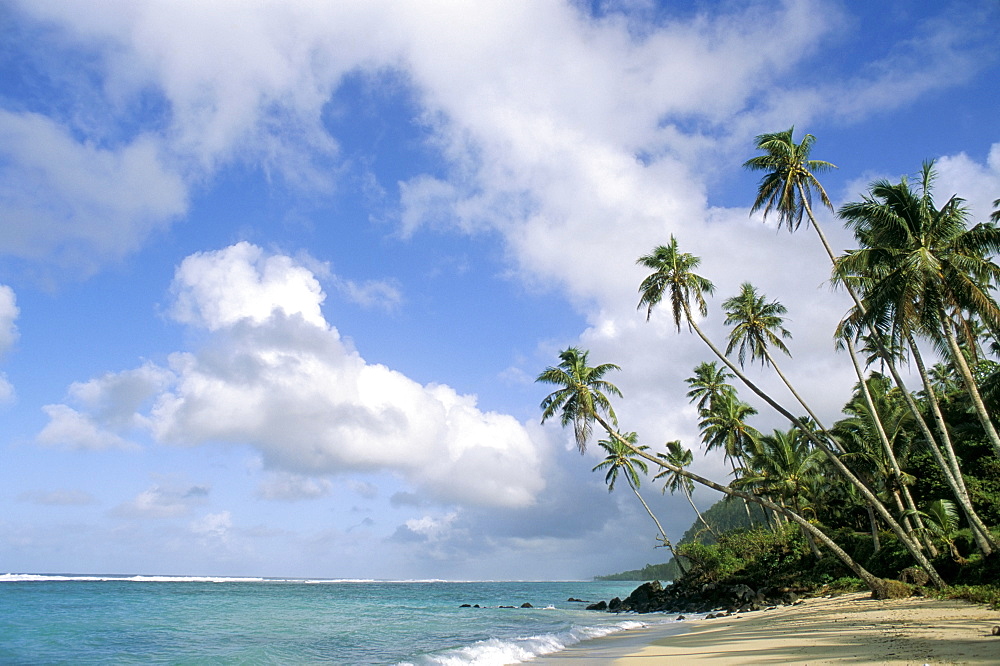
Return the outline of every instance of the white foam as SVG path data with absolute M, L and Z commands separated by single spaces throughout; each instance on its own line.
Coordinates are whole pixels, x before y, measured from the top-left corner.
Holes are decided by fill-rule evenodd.
M 626 620 L 614 624 L 601 626 L 578 626 L 560 633 L 508 639 L 490 639 L 477 642 L 469 646 L 426 656 L 415 662 L 405 662 L 397 666 L 498 666 L 529 661 L 537 657 L 564 650 L 583 641 L 649 626 L 649 623 L 631 620 Z

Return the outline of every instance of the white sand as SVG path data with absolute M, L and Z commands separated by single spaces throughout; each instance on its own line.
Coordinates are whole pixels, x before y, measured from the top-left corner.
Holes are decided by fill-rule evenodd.
M 680 634 L 677 625 L 660 625 L 583 643 L 571 649 L 530 662 L 538 665 L 561 664 L 571 659 L 581 665 L 614 664 L 618 666 L 650 666 L 654 664 L 812 664 L 1000 664 L 1000 636 L 992 636 L 992 627 L 1000 625 L 1000 612 L 959 601 L 944 601 L 922 598 L 882 601 L 870 599 L 868 593 L 856 593 L 830 598 L 805 599 L 801 604 L 717 619 L 685 622 Z

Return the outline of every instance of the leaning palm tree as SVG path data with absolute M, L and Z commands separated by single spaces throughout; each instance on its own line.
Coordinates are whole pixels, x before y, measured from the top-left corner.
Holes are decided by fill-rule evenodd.
M 574 433 L 583 431 L 590 432 L 595 420 L 614 439 L 632 447 L 602 415 L 613 411 L 608 400 L 602 409 L 580 408 L 581 405 L 594 405 L 593 397 L 580 399 L 581 395 L 594 393 L 592 382 L 576 382 L 563 366 L 569 364 L 569 358 L 583 362 L 577 364 L 576 373 L 583 377 L 593 377 L 595 373 L 601 376 L 609 370 L 619 368 L 611 364 L 607 364 L 593 368 L 586 366 L 587 353 L 573 347 L 560 354 L 560 366 L 546 368 L 535 381 L 553 384 L 561 384 L 568 393 L 554 392 L 545 398 L 541 405 L 543 413 L 542 422 L 553 416 L 560 407 L 563 411 L 560 421 L 564 427 L 570 424 L 574 424 Z M 755 496 L 730 487 L 722 485 L 675 465 L 666 459 L 654 457 L 646 452 L 634 449 L 639 456 L 657 465 L 692 481 L 726 494 L 754 502 L 784 515 L 810 532 L 868 586 L 874 598 L 884 598 L 892 594 L 892 587 L 889 582 L 873 575 L 857 562 L 827 535 L 800 515 L 765 498 Z M 620 396 L 620 392 L 609 383 L 599 378 L 602 383 L 601 390 Z M 575 418 L 578 413 L 580 418 L 592 422 L 582 431 Z M 596 373 L 597 368 L 606 368 L 603 372 Z
M 787 310 L 778 300 L 768 302 L 763 294 L 759 294 L 755 287 L 748 282 L 744 282 L 738 295 L 727 300 L 722 304 L 726 314 L 725 324 L 733 326 L 726 351 L 728 355 L 738 347 L 738 359 L 740 366 L 745 367 L 746 356 L 773 368 L 788 389 L 808 414 L 811 419 L 822 427 L 820 420 L 791 384 L 770 352 L 770 348 L 774 347 L 788 356 L 792 355 L 782 340 L 789 339 L 793 336 L 784 326 L 784 316 Z
M 733 394 L 735 389 L 727 382 L 735 377 L 723 368 L 719 368 L 716 362 L 703 362 L 694 368 L 694 375 L 684 380 L 690 388 L 686 395 L 691 403 L 697 401 L 696 406 L 701 415 L 708 411 L 716 401 Z
M 931 194 L 935 174 L 933 161 L 924 162 L 919 183 L 915 189 L 904 178 L 898 185 L 882 179 L 873 183 L 861 202 L 845 204 L 838 213 L 853 230 L 862 248 L 848 254 L 841 263 L 844 271 L 862 278 L 865 287 L 864 312 L 858 311 L 852 316 L 859 324 L 872 328 L 881 323 L 888 323 L 892 336 L 906 339 L 909 334 L 921 335 L 947 349 L 964 382 L 976 412 L 995 451 L 1000 456 L 1000 437 L 984 404 L 955 332 L 955 323 L 963 311 L 973 312 L 988 325 L 1000 326 L 1000 307 L 991 294 L 991 287 L 1000 281 L 1000 268 L 988 256 L 1000 251 L 1000 229 L 991 223 L 982 223 L 968 229 L 968 211 L 962 199 L 954 196 L 938 209 Z
M 797 427 L 787 431 L 775 430 L 771 435 L 762 435 L 758 442 L 759 452 L 748 459 L 748 467 L 740 482 L 749 486 L 757 485 L 781 498 L 782 502 L 790 505 L 796 513 L 802 514 L 806 501 L 807 491 L 810 486 L 808 476 L 816 474 L 821 464 L 822 456 L 821 452 L 810 447 L 809 441 Z M 803 535 L 818 560 L 820 553 L 810 533 L 803 530 Z
M 714 402 L 711 408 L 702 412 L 704 418 L 698 423 L 707 452 L 717 449 L 722 449 L 726 460 L 730 462 L 735 473 L 737 468 L 742 465 L 745 457 L 754 453 L 757 448 L 757 443 L 761 435 L 757 430 L 747 423 L 748 419 L 758 413 L 756 409 L 741 400 L 733 393 L 719 399 Z
M 637 444 L 638 437 L 635 432 L 624 434 L 618 432 L 615 437 L 598 441 L 599 445 L 607 452 L 606 458 L 595 466 L 591 471 L 606 470 L 605 480 L 608 485 L 609 492 L 613 492 L 619 473 L 623 475 L 627 483 L 659 530 L 658 540 L 670 551 L 683 574 L 684 568 L 673 546 L 661 524 L 638 490 L 641 484 L 640 470 L 643 474 L 648 473 L 648 466 L 640 456 L 642 451 L 646 451 L 650 447 Z
M 765 172 L 760 182 L 757 197 L 750 212 L 763 209 L 764 218 L 772 211 L 778 214 L 779 228 L 784 225 L 790 232 L 797 230 L 801 223 L 804 212 L 818 234 L 831 259 L 834 255 L 822 229 L 816 222 L 811 205 L 813 189 L 817 192 L 823 205 L 833 211 L 830 199 L 814 173 L 831 170 L 838 167 L 826 161 L 808 159 L 816 139 L 812 134 L 806 134 L 798 145 L 792 138 L 794 126 L 785 131 L 762 134 L 756 137 L 756 147 L 764 153 L 746 161 L 743 166 L 748 170 Z
M 830 162 L 810 159 L 810 155 L 816 140 L 815 136 L 807 133 L 798 145 L 793 140 L 794 126 L 785 131 L 761 134 L 756 137 L 756 148 L 763 153 L 746 161 L 743 166 L 748 170 L 765 172 L 758 187 L 757 197 L 751 209 L 751 214 L 762 208 L 764 220 L 773 210 L 778 216 L 778 227 L 784 226 L 791 232 L 798 229 L 805 213 L 832 264 L 836 264 L 836 257 L 821 226 L 814 216 L 811 203 L 813 189 L 819 194 L 822 205 L 833 212 L 833 206 L 825 190 L 814 174 L 838 168 Z M 867 390 L 864 374 L 852 344 L 849 340 L 847 346 L 864 397 L 872 413 L 877 414 Z M 860 301 L 849 285 L 848 290 L 856 304 L 860 307 Z M 882 435 L 881 444 L 886 450 L 890 446 L 886 438 Z M 902 380 L 893 369 L 894 378 L 902 388 Z M 881 425 L 876 428 L 881 433 Z M 809 412 L 813 419 L 820 422 Z
M 571 346 L 559 354 L 560 362 L 557 366 L 549 367 L 537 377 L 536 381 L 562 387 L 547 395 L 542 404 L 542 423 L 559 411 L 562 426 L 573 424 L 575 441 L 580 452 L 584 453 L 592 431 L 592 423 L 596 419 L 607 429 L 606 422 L 600 417 L 603 413 L 613 424 L 617 425 L 617 418 L 606 394 L 621 397 L 619 389 L 602 378 L 608 371 L 621 369 L 613 364 L 604 364 L 594 367 L 588 365 L 588 352 Z
M 925 162 L 918 187 L 912 188 L 905 177 L 898 185 L 882 179 L 873 183 L 860 202 L 845 204 L 838 213 L 852 228 L 861 247 L 836 260 L 834 280 L 861 290 L 863 297 L 842 324 L 845 335 L 857 335 L 863 328 L 882 331 L 892 339 L 908 345 L 922 381 L 937 433 L 935 438 L 908 391 L 902 393 L 960 507 L 972 527 L 978 546 L 986 555 L 1000 547 L 973 508 L 928 371 L 914 337 L 923 336 L 947 350 L 961 376 L 989 441 L 1000 455 L 1000 440 L 954 333 L 954 321 L 948 312 L 972 311 L 989 325 L 1000 320 L 1000 310 L 988 290 L 1000 277 L 1000 268 L 986 257 L 1000 249 L 1000 230 L 991 224 L 980 224 L 967 229 L 967 212 L 961 199 L 953 197 L 939 210 L 932 197 L 933 162 Z M 888 365 L 898 386 L 903 387 L 892 364 Z
M 684 476 L 679 472 L 693 462 L 693 454 L 691 450 L 682 446 L 680 440 L 673 440 L 666 443 L 667 454 L 658 453 L 657 456 L 666 460 L 677 468 L 677 472 L 666 470 L 660 472 L 654 478 L 666 477 L 664 491 L 669 490 L 672 496 L 677 490 L 681 490 L 694 511 L 698 519 L 709 533 L 717 539 L 718 535 L 704 517 L 693 501 L 692 495 L 694 488 L 694 482 L 689 478 Z
M 712 293 L 714 287 L 709 280 L 692 272 L 700 263 L 700 258 L 680 251 L 675 237 L 671 236 L 669 245 L 656 247 L 653 252 L 638 259 L 637 263 L 654 271 L 641 282 L 639 308 L 646 308 L 648 321 L 654 307 L 668 296 L 675 325 L 680 331 L 682 318 L 697 335 L 740 381 L 792 424 L 801 428 L 806 436 L 822 451 L 847 482 L 853 485 L 893 531 L 915 560 L 927 573 L 936 586 L 944 587 L 945 583 L 911 538 L 884 506 L 810 428 L 761 389 L 718 349 L 698 325 L 691 312 L 691 300 L 695 302 L 703 316 L 707 316 L 707 305 L 704 298 L 704 293 Z

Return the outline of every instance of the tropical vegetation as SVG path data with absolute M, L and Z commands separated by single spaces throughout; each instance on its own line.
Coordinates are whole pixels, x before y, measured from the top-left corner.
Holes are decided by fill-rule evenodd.
M 926 161 L 915 179 L 873 181 L 858 201 L 842 205 L 835 214 L 853 233 L 857 247 L 837 256 L 814 215 L 813 198 L 833 212 L 833 205 L 815 174 L 835 168 L 833 164 L 810 157 L 816 138 L 808 134 L 797 144 L 793 129 L 757 136 L 758 155 L 744 162 L 747 170 L 764 172 L 751 211 L 777 217 L 778 226 L 794 233 L 804 223 L 815 230 L 830 261 L 832 283 L 848 294 L 851 304 L 832 334 L 858 379 L 838 421 L 824 424 L 777 359 L 791 359 L 785 307 L 745 281 L 739 292 L 721 303 L 729 338 L 717 345 L 698 324 L 709 315 L 714 283 L 697 272 L 702 259 L 683 251 L 676 236 L 636 260 L 650 274 L 638 284 L 639 306 L 649 320 L 659 308 L 666 308 L 676 330 L 696 333 L 714 358 L 696 365 L 687 381 L 689 398 L 696 408 L 703 452 L 720 451 L 733 473 L 724 484 L 691 472 L 694 452 L 679 441 L 669 441 L 662 452 L 638 445 L 638 434 L 620 432 L 612 401 L 623 396 L 609 376 L 621 368 L 609 363 L 590 366 L 587 351 L 571 346 L 536 379 L 556 388 L 542 402 L 542 421 L 558 416 L 563 426 L 573 425 L 576 444 L 583 453 L 595 425 L 608 434 L 599 443 L 610 455 L 593 469 L 606 471 L 610 487 L 621 472 L 638 498 L 639 472 L 654 471 L 665 492 L 681 492 L 696 511 L 697 521 L 675 549 L 644 501 L 663 542 L 697 575 L 710 577 L 777 575 L 828 583 L 850 575 L 880 598 L 910 591 L 898 578 L 944 590 L 956 585 L 991 585 L 1000 571 L 1000 544 L 995 528 L 1000 522 L 1000 438 L 996 426 L 1000 393 L 1000 310 L 995 295 L 1000 279 L 1000 198 L 988 220 L 975 221 L 964 201 L 954 194 L 941 205 L 934 197 L 935 165 Z M 735 530 L 720 528 L 699 512 L 691 495 L 701 485 L 725 494 L 727 507 L 740 506 L 747 520 Z M 757 363 L 777 376 L 787 393 L 768 394 L 745 373 L 747 365 Z M 741 390 L 785 421 L 785 426 L 763 434 L 753 425 L 759 409 L 741 398 Z M 918 391 L 904 384 L 904 375 L 920 377 Z

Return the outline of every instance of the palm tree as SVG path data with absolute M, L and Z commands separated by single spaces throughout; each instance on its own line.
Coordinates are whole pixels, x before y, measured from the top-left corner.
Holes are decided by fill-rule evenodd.
M 617 418 L 606 394 L 621 397 L 620 389 L 601 378 L 612 370 L 621 370 L 615 364 L 603 364 L 593 368 L 588 365 L 588 352 L 572 346 L 559 354 L 560 362 L 558 366 L 550 366 L 536 378 L 537 382 L 556 385 L 561 387 L 547 396 L 541 403 L 542 423 L 559 411 L 562 427 L 573 424 L 575 441 L 581 454 L 585 452 L 592 429 L 592 423 L 595 419 L 606 429 L 610 428 L 603 419 L 602 414 L 617 426 Z
M 590 394 L 594 388 L 586 383 L 577 383 L 564 366 L 570 365 L 569 356 L 575 360 L 586 359 L 588 353 L 575 348 L 571 348 L 559 355 L 562 362 L 558 367 L 550 367 L 540 374 L 536 381 L 564 385 L 563 391 L 573 390 L 569 395 L 557 391 L 550 395 L 542 402 L 543 422 L 562 406 L 563 415 L 560 421 L 564 427 L 572 423 L 576 432 L 580 431 L 575 414 L 590 422 L 597 421 L 611 437 L 631 447 L 600 413 L 611 411 L 609 401 L 603 409 L 580 409 L 579 405 L 587 403 L 593 404 L 592 398 L 581 400 L 577 394 Z M 648 461 L 700 484 L 726 494 L 757 503 L 773 511 L 779 512 L 809 531 L 827 547 L 868 586 L 875 598 L 883 598 L 889 594 L 889 583 L 873 575 L 858 563 L 837 544 L 818 528 L 786 507 L 781 507 L 763 497 L 757 497 L 736 489 L 722 485 L 675 465 L 666 459 L 654 457 L 646 452 L 634 449 L 638 455 Z M 607 368 L 600 375 L 618 367 L 608 363 L 593 369 L 583 362 L 576 365 L 576 374 L 592 378 L 598 368 Z M 610 391 L 612 385 L 599 379 L 603 384 L 603 390 L 621 396 L 619 390 Z M 568 406 L 570 411 L 569 418 L 566 413 Z M 591 432 L 588 425 L 586 432 Z
M 735 376 L 723 368 L 719 368 L 716 362 L 703 362 L 694 368 L 694 375 L 684 381 L 689 385 L 690 389 L 686 394 L 690 402 L 697 402 L 696 407 L 702 415 L 711 408 L 715 401 L 734 394 L 734 388 L 727 382 Z
M 848 274 L 863 277 L 866 288 L 864 298 L 865 311 L 856 311 L 852 318 L 869 328 L 886 322 L 893 337 L 905 339 L 911 334 L 921 335 L 947 349 L 966 386 L 976 412 L 995 451 L 1000 455 L 1000 438 L 986 409 L 955 333 L 955 320 L 964 309 L 974 313 L 990 326 L 1000 325 L 1000 307 L 990 293 L 990 287 L 1000 282 L 1000 267 L 987 257 L 1000 250 L 1000 230 L 993 223 L 980 223 L 968 229 L 968 210 L 961 199 L 954 195 L 939 210 L 933 200 L 934 162 L 924 162 L 918 187 L 912 188 L 905 178 L 897 185 L 882 179 L 873 183 L 861 202 L 845 204 L 838 213 L 853 230 L 862 248 L 847 254 L 842 260 L 842 269 Z
M 797 427 L 787 431 L 774 430 L 772 434 L 761 436 L 758 443 L 759 451 L 749 458 L 741 483 L 751 486 L 757 486 L 768 492 L 779 496 L 783 503 L 789 503 L 796 513 L 802 514 L 807 490 L 810 486 L 808 477 L 816 473 L 821 463 L 823 453 L 810 447 L 809 441 Z M 803 534 L 817 558 L 821 556 L 809 532 L 803 530 Z
M 804 212 L 807 216 L 831 262 L 834 266 L 837 260 L 822 228 L 814 216 L 811 204 L 813 188 L 819 193 L 822 204 L 832 211 L 832 203 L 814 173 L 832 170 L 838 167 L 829 162 L 809 159 L 816 140 L 814 136 L 807 133 L 798 145 L 793 140 L 794 126 L 785 131 L 762 134 L 756 137 L 756 148 L 763 153 L 748 160 L 743 165 L 747 170 L 764 172 L 751 213 L 764 208 L 763 216 L 765 220 L 772 210 L 777 212 L 779 229 L 783 224 L 791 232 L 798 229 Z M 867 391 L 864 373 L 852 345 L 848 343 L 848 350 L 866 401 L 872 414 L 878 415 Z M 858 297 L 849 284 L 848 290 L 857 307 L 861 307 Z M 902 381 L 893 368 L 893 375 L 900 387 Z M 820 422 L 800 399 L 800 403 L 805 407 L 815 421 Z M 887 440 L 882 436 L 882 447 L 889 447 Z M 884 357 L 886 351 L 880 346 Z
M 678 556 L 659 521 L 639 492 L 641 480 L 637 469 L 644 474 L 648 473 L 648 466 L 640 456 L 642 451 L 646 451 L 650 447 L 637 444 L 638 437 L 635 432 L 624 434 L 618 432 L 615 437 L 598 441 L 598 443 L 608 454 L 606 458 L 595 466 L 591 471 L 607 470 L 605 480 L 608 485 L 609 493 L 613 491 L 619 473 L 623 474 L 628 484 L 658 529 L 660 535 L 657 539 L 672 553 L 683 575 L 684 569 Z
M 726 351 L 729 355 L 738 345 L 738 360 L 741 367 L 745 367 L 745 361 L 749 351 L 750 360 L 759 360 L 762 364 L 772 367 L 789 390 L 813 421 L 820 425 L 820 420 L 801 397 L 781 370 L 770 352 L 770 347 L 774 347 L 788 356 L 792 356 L 782 339 L 789 339 L 793 336 L 783 325 L 787 308 L 776 300 L 768 303 L 764 295 L 758 293 L 755 287 L 748 282 L 743 282 L 739 295 L 724 301 L 723 306 L 727 316 L 724 324 L 733 326 Z
M 985 257 L 1000 248 L 1000 230 L 988 223 L 966 228 L 967 212 L 960 198 L 953 197 L 939 210 L 932 199 L 933 162 L 924 163 L 918 189 L 914 190 L 904 177 L 898 185 L 882 179 L 872 184 L 861 202 L 845 204 L 838 213 L 852 227 L 861 247 L 836 260 L 834 281 L 862 288 L 863 296 L 842 325 L 845 334 L 856 335 L 863 327 L 887 334 L 892 341 L 906 342 L 916 363 L 940 441 L 941 450 L 910 393 L 906 391 L 892 362 L 888 366 L 950 487 L 972 528 L 979 548 L 987 555 L 1000 546 L 973 509 L 931 381 L 914 337 L 920 334 L 947 348 L 962 377 L 983 428 L 995 450 L 1000 454 L 1000 441 L 955 336 L 953 321 L 946 312 L 972 311 L 989 324 L 1000 316 L 1000 310 L 986 288 L 1000 277 L 1000 268 Z
M 678 473 L 693 462 L 693 455 L 691 450 L 682 446 L 679 440 L 666 442 L 667 454 L 658 453 L 657 456 L 666 460 L 679 469 L 677 473 L 666 469 L 656 475 L 653 479 L 666 476 L 664 491 L 669 490 L 672 495 L 678 490 L 682 492 L 696 514 L 698 519 L 713 537 L 719 538 L 717 534 L 707 522 L 693 501 L 692 494 L 695 486 L 692 480 Z
M 806 134 L 798 145 L 792 138 L 794 126 L 785 131 L 761 134 L 756 137 L 756 147 L 764 153 L 747 160 L 743 166 L 748 170 L 766 172 L 760 181 L 757 197 L 751 209 L 752 214 L 763 207 L 765 219 L 772 210 L 778 214 L 778 227 L 786 226 L 790 232 L 799 229 L 804 212 L 815 229 L 832 260 L 834 255 L 820 226 L 816 222 L 811 205 L 813 189 L 819 193 L 822 204 L 832 211 L 833 207 L 827 194 L 813 173 L 838 168 L 829 162 L 808 159 L 816 139 L 812 134 Z
M 842 444 L 841 448 L 849 454 L 854 454 L 866 460 L 886 486 L 894 501 L 905 527 L 912 532 L 910 521 L 912 516 L 917 525 L 916 530 L 928 548 L 932 556 L 936 556 L 936 549 L 923 531 L 922 519 L 919 514 L 909 489 L 914 480 L 912 476 L 903 472 L 899 458 L 905 456 L 911 449 L 910 427 L 915 419 L 899 395 L 901 390 L 892 387 L 890 381 L 882 375 L 874 373 L 866 381 L 869 400 L 862 399 L 861 387 L 857 387 L 853 397 L 842 409 L 849 416 L 835 424 L 832 433 Z M 888 446 L 878 447 L 876 443 L 885 440 Z M 869 407 L 870 403 L 874 405 L 875 413 Z
M 641 282 L 639 308 L 647 307 L 647 321 L 654 307 L 662 301 L 665 295 L 669 297 L 675 326 L 680 330 L 682 316 L 687 324 L 740 381 L 792 424 L 801 428 L 806 436 L 823 452 L 845 480 L 855 486 L 867 502 L 871 504 L 905 547 L 938 587 L 944 587 L 945 583 L 914 542 L 884 506 L 844 464 L 804 423 L 757 386 L 718 349 L 696 323 L 691 312 L 690 301 L 694 300 L 703 316 L 708 315 L 703 293 L 712 293 L 714 288 L 711 281 L 692 272 L 700 263 L 700 258 L 680 251 L 675 237 L 671 236 L 669 245 L 656 247 L 653 252 L 638 259 L 637 263 L 654 271 Z
M 716 400 L 711 408 L 702 412 L 703 418 L 699 424 L 707 451 L 722 449 L 724 456 L 733 466 L 734 474 L 738 465 L 742 465 L 743 458 L 756 450 L 758 441 L 761 435 L 758 431 L 747 423 L 747 419 L 757 414 L 757 410 L 750 405 L 742 401 L 733 393 Z

